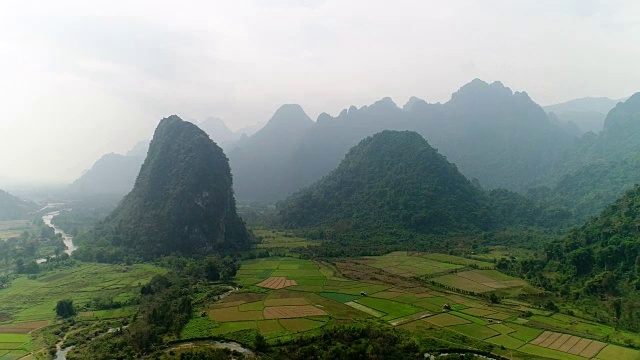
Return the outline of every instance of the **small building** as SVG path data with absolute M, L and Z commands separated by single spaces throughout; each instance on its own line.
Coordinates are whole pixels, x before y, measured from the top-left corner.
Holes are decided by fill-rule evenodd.
M 451 310 L 451 306 L 447 303 L 446 302 L 443 306 L 443 310 Z
M 361 292 L 361 296 L 367 296 L 367 293 L 363 291 Z

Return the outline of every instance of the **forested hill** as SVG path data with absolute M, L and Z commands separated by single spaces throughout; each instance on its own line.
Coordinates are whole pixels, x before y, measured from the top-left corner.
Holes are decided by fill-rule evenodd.
M 572 146 L 554 166 L 550 175 L 555 178 L 546 181 L 554 186 L 533 189 L 529 194 L 531 198 L 547 207 L 564 208 L 573 212 L 575 221 L 583 221 L 601 212 L 606 206 L 620 197 L 635 184 L 640 182 L 640 93 L 636 93 L 626 101 L 615 106 L 607 115 L 603 130 L 598 134 L 588 133 Z
M 336 167 L 349 149 L 364 138 L 385 130 L 410 130 L 418 132 L 451 161 L 469 178 L 477 178 L 484 187 L 525 191 L 546 173 L 559 156 L 574 142 L 574 137 L 550 121 L 543 109 L 522 92 L 514 92 L 498 82 L 490 84 L 477 79 L 462 87 L 446 104 L 431 104 L 413 97 L 403 110 L 387 97 L 368 106 L 347 108 L 335 117 L 322 113 L 315 124 L 300 114 L 299 131 L 272 136 L 272 145 L 253 146 L 261 132 L 267 132 L 269 125 L 236 148 L 230 155 L 238 197 L 247 200 L 276 201 L 316 181 Z
M 34 203 L 29 201 L 24 201 L 9 193 L 0 189 L 0 220 L 9 220 L 22 219 L 26 217 L 28 213 L 38 210 L 38 206 Z
M 472 185 L 458 170 L 433 148 L 418 133 L 406 131 L 384 131 L 362 141 L 349 151 L 337 169 L 310 187 L 294 195 L 279 205 L 279 215 L 283 225 L 290 227 L 310 227 L 343 225 L 361 227 L 386 225 L 403 228 L 422 233 L 442 233 L 460 230 L 477 230 L 487 228 L 491 222 L 486 201 L 481 191 Z
M 77 253 L 80 258 L 103 258 L 107 261 L 120 259 L 130 253 L 145 258 L 172 253 L 189 254 L 210 252 L 225 248 L 242 248 L 248 245 L 250 238 L 243 222 L 237 215 L 228 160 L 222 150 L 198 127 L 174 115 L 162 120 L 156 129 L 146 158 L 132 190 L 119 205 L 91 234 L 93 241 L 85 241 Z
M 612 304 L 617 303 L 623 311 L 617 316 L 620 324 L 640 332 L 640 186 L 637 185 L 622 197 L 604 210 L 601 215 L 589 221 L 584 225 L 571 231 L 563 241 L 548 245 L 546 249 L 547 257 L 547 268 L 550 273 L 555 273 L 554 279 L 559 287 L 576 289 L 578 294 L 594 297 L 598 300 L 593 304 L 594 309 L 603 300 L 611 300 Z

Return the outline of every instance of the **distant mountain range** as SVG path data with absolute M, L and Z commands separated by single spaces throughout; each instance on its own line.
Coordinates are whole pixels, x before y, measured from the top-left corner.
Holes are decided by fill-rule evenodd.
M 625 101 L 628 98 L 618 99 L 612 99 L 604 97 L 586 97 L 576 99 L 561 103 L 552 105 L 544 106 L 543 109 L 557 119 L 559 124 L 565 126 L 573 131 L 580 130 L 576 133 L 579 135 L 586 132 L 592 132 L 597 133 L 602 130 L 605 118 L 609 111 L 615 107 L 617 103 Z
M 77 195 L 99 194 L 104 195 L 119 195 L 123 196 L 132 189 L 137 175 L 149 148 L 149 140 L 139 142 L 124 155 L 115 153 L 105 154 L 68 187 L 68 191 Z M 211 117 L 199 123 L 199 127 L 207 133 L 221 148 L 231 147 L 243 137 L 253 135 L 262 125 L 258 124 L 232 132 L 220 118 Z
M 38 210 L 38 206 L 34 202 L 22 200 L 15 196 L 5 191 L 0 190 L 0 220 L 9 220 L 24 219 L 28 213 Z
M 543 182 L 549 186 L 535 188 L 529 191 L 529 196 L 536 201 L 572 210 L 577 221 L 582 221 L 596 215 L 610 203 L 621 196 L 627 190 L 640 181 L 640 93 L 636 93 L 625 101 L 617 104 L 607 115 L 601 132 L 597 134 L 589 133 L 578 140 L 553 167 L 549 174 L 550 178 Z
M 513 190 L 525 190 L 538 181 L 557 159 L 574 142 L 574 137 L 550 121 L 543 109 L 522 92 L 513 92 L 498 82 L 490 84 L 477 79 L 462 87 L 446 104 L 431 104 L 414 97 L 402 110 L 389 97 L 358 109 L 353 106 L 334 117 L 322 113 L 314 124 L 298 105 L 288 120 L 288 126 L 295 127 L 295 131 L 285 132 L 270 123 L 279 120 L 275 115 L 264 128 L 228 153 L 236 182 L 236 193 L 239 199 L 274 202 L 319 179 L 337 166 L 347 151 L 362 139 L 384 130 L 415 130 L 458 167 L 465 176 L 478 179 L 482 185 L 488 188 L 504 187 Z

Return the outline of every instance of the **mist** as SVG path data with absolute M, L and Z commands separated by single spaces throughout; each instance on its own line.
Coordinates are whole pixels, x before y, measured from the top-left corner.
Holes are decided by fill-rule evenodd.
M 640 50 L 628 40 L 640 38 L 639 3 L 631 1 L 494 1 L 489 4 L 472 1 L 430 2 L 404 1 L 303 1 L 210 3 L 197 1 L 176 3 L 138 2 L 100 2 L 64 1 L 40 4 L 24 1 L 7 1 L 0 3 L 0 95 L 3 101 L 0 110 L 0 182 L 20 183 L 69 183 L 106 152 L 124 153 L 141 140 L 148 139 L 161 118 L 174 114 L 197 122 L 211 116 L 222 118 L 231 130 L 266 121 L 284 103 L 299 103 L 313 120 L 323 111 L 334 115 L 351 105 L 362 106 L 389 95 L 399 105 L 414 95 L 431 102 L 447 102 L 451 93 L 472 79 L 499 80 L 516 90 L 525 91 L 539 104 L 546 105 L 586 96 L 624 97 L 634 92 L 640 76 L 636 68 L 640 58 Z

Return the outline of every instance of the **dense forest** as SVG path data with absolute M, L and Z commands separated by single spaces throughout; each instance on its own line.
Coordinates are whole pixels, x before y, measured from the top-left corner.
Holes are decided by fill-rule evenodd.
M 302 191 L 279 205 L 282 224 L 287 227 L 350 226 L 362 227 L 390 225 L 423 233 L 442 233 L 456 231 L 487 229 L 491 224 L 491 218 L 481 190 L 475 187 L 450 163 L 415 132 L 384 131 L 362 141 L 349 152 L 338 168 L 308 189 Z
M 77 252 L 77 257 L 83 259 L 99 259 L 103 261 L 121 261 L 126 257 L 151 258 L 164 254 L 179 253 L 183 254 L 204 253 L 223 248 L 242 249 L 250 243 L 250 236 L 242 220 L 237 215 L 228 160 L 222 150 L 198 127 L 173 115 L 161 121 L 156 130 L 147 155 L 133 189 L 118 205 L 109 216 L 86 235 L 85 240 L 80 239 L 84 246 Z

